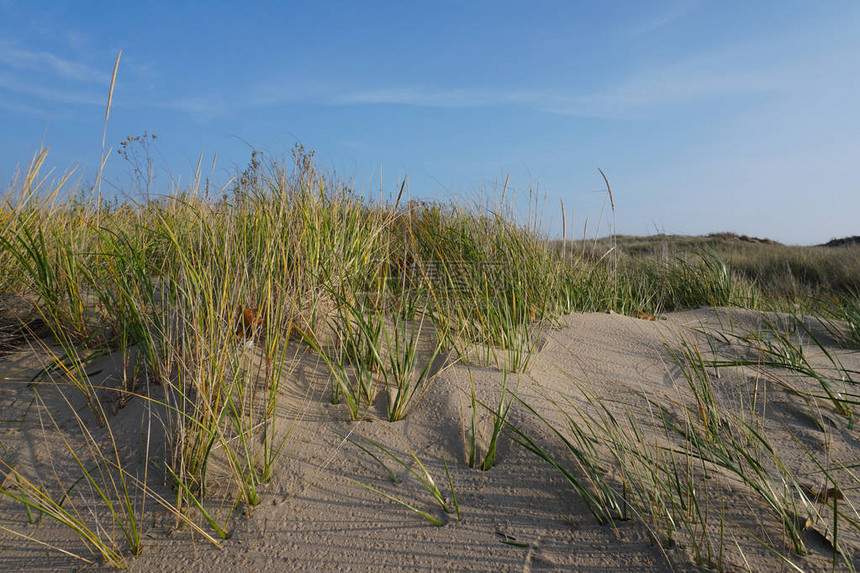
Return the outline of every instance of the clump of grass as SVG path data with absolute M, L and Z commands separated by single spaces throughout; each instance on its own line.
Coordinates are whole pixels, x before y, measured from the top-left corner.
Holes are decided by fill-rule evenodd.
M 847 334 L 854 346 L 860 346 L 860 295 L 854 295 L 844 300 L 841 305 L 841 317 L 847 325 Z
M 116 393 L 121 405 L 131 399 L 148 399 L 164 408 L 169 457 L 160 466 L 177 490 L 176 511 L 197 507 L 223 537 L 225 533 L 203 509 L 212 452 L 217 448 L 226 460 L 239 496 L 251 506 L 260 502 L 260 485 L 267 481 L 287 436 L 276 434 L 274 421 L 280 378 L 290 370 L 284 342 L 289 336 L 294 308 L 284 304 L 302 284 L 281 279 L 296 237 L 279 226 L 287 205 L 272 205 L 264 195 L 248 193 L 232 219 L 221 219 L 223 206 L 206 205 L 192 194 L 130 208 L 110 209 L 99 203 L 55 203 L 58 186 L 45 200 L 27 199 L 27 207 L 10 219 L 13 233 L 3 235 L 4 253 L 13 253 L 15 281 L 37 298 L 39 310 L 63 349 L 50 368 L 84 395 L 99 425 L 108 426 L 109 411 L 101 401 Z M 255 361 L 236 332 L 237 310 L 256 302 L 264 311 L 263 361 Z M 118 389 L 94 388 L 85 369 L 89 357 L 118 350 L 124 358 L 123 385 Z M 161 387 L 159 398 L 149 391 Z M 262 216 L 248 216 L 259 208 Z
M 860 348 L 860 293 L 849 293 L 827 304 L 828 316 L 842 322 L 842 324 L 833 324 L 826 321 L 825 326 L 837 339 L 844 348 Z
M 362 408 L 372 405 L 376 395 L 377 386 L 374 374 L 381 368 L 380 341 L 382 325 L 382 316 L 374 310 L 366 310 L 363 305 L 339 297 L 336 317 L 332 322 L 332 328 L 336 335 L 335 343 L 330 348 L 323 348 L 309 341 L 330 368 L 334 384 L 332 391 L 332 402 L 337 404 L 342 396 L 349 410 L 350 416 L 353 420 L 360 419 Z
M 511 408 L 515 400 L 519 382 L 512 390 L 508 386 L 508 371 L 504 369 L 502 381 L 499 390 L 498 404 L 491 407 L 478 400 L 473 377 L 470 369 L 469 373 L 471 409 L 472 413 L 471 428 L 468 445 L 467 465 L 471 468 L 478 467 L 485 472 L 495 466 L 499 440 L 507 426 Z M 482 461 L 478 440 L 478 412 L 479 406 L 489 412 L 492 422 L 492 427 Z
M 542 321 L 560 311 L 565 297 L 561 284 L 565 269 L 556 253 L 552 252 L 548 245 L 530 232 L 519 228 L 499 214 L 481 216 L 455 209 L 447 211 L 435 206 L 413 215 L 411 235 L 414 239 L 416 256 L 426 261 L 433 287 L 431 294 L 435 319 L 448 347 L 455 349 L 462 361 L 476 360 L 516 371 L 523 371 L 538 343 Z
M 383 335 L 388 357 L 387 365 L 382 369 L 387 393 L 387 412 L 389 421 L 395 422 L 406 418 L 418 404 L 429 388 L 433 377 L 439 373 L 433 371 L 442 347 L 442 337 L 434 336 L 433 348 L 429 355 L 423 358 L 424 364 L 420 371 L 415 372 L 418 362 L 419 346 L 423 332 L 427 325 L 426 313 L 422 313 L 417 322 L 407 320 L 406 315 L 396 311 L 391 316 L 391 327 L 383 326 Z
M 725 411 L 714 393 L 708 370 L 712 367 L 726 368 L 753 367 L 788 388 L 788 382 L 776 374 L 781 371 L 804 374 L 820 382 L 820 377 L 809 371 L 809 365 L 798 346 L 791 343 L 789 335 L 765 320 L 768 330 L 752 340 L 769 340 L 763 347 L 768 356 L 782 356 L 778 359 L 764 357 L 756 361 L 740 360 L 706 360 L 693 343 L 682 341 L 682 352 L 672 354 L 694 398 L 695 405 L 689 409 L 684 422 L 680 423 L 661 406 L 661 414 L 665 427 L 683 438 L 690 446 L 695 458 L 729 473 L 746 485 L 750 494 L 770 508 L 779 521 L 796 555 L 805 555 L 808 551 L 803 530 L 821 520 L 820 509 L 809 500 L 818 498 L 808 494 L 798 475 L 788 468 L 767 436 L 760 413 L 753 408 L 750 419 L 740 418 Z M 834 513 L 833 534 L 834 561 L 839 554 L 848 559 L 838 546 L 836 538 L 840 520 L 843 526 L 858 529 L 856 516 Z M 835 468 L 827 469 L 807 447 L 803 451 L 829 483 L 837 484 Z M 831 400 L 832 404 L 839 412 L 845 405 Z M 832 491 L 837 492 L 845 485 L 835 485 Z M 826 501 L 827 494 L 817 501 Z M 807 328 L 806 335 L 813 336 Z M 777 548 L 769 547 L 777 554 Z
M 624 286 L 618 301 L 622 308 L 618 311 L 631 314 L 637 310 L 655 313 L 705 306 L 737 306 L 745 308 L 757 308 L 758 296 L 754 287 L 729 269 L 716 253 L 703 251 L 695 254 L 693 261 L 681 258 L 669 261 L 642 260 L 627 264 L 622 271 L 620 280 Z
M 563 461 L 554 455 L 549 448 L 516 426 L 508 426 L 513 440 L 559 471 L 574 490 L 586 504 L 593 517 L 602 525 L 611 524 L 616 519 L 624 515 L 620 499 L 606 479 L 595 445 L 596 434 L 592 425 L 579 423 L 566 409 L 556 406 L 564 418 L 568 428 L 562 429 L 556 426 L 529 404 L 519 401 L 528 411 L 560 440 L 566 452 L 572 455 L 578 471 L 571 471 Z
M 334 344 L 324 347 L 309 339 L 308 343 L 317 351 L 329 368 L 333 380 L 332 399 L 336 403 L 343 399 L 353 420 L 360 419 L 365 409 L 373 405 L 379 384 L 384 385 L 387 396 L 387 419 L 392 422 L 405 418 L 417 405 L 428 389 L 433 377 L 438 373 L 433 371 L 443 343 L 441 338 L 427 331 L 430 324 L 426 312 L 414 308 L 401 298 L 396 305 L 358 303 L 354 294 L 351 300 L 336 295 L 339 305 L 331 324 L 336 337 Z M 422 369 L 417 371 L 419 348 L 423 338 L 434 338 L 435 342 L 429 356 L 424 358 Z M 384 301 L 388 290 L 383 286 L 375 296 L 377 300 Z M 417 320 L 409 320 L 410 315 Z
M 763 332 L 751 335 L 733 336 L 755 353 L 754 359 L 744 360 L 715 360 L 710 363 L 714 367 L 737 366 L 751 366 L 764 367 L 785 371 L 795 375 L 807 377 L 817 382 L 824 393 L 824 397 L 833 405 L 838 413 L 848 419 L 849 429 L 853 428 L 854 420 L 854 405 L 860 402 L 860 396 L 857 392 L 857 382 L 851 377 L 860 374 L 856 371 L 845 368 L 835 354 L 828 350 L 825 346 L 800 317 L 792 316 L 791 321 L 795 331 L 787 331 L 771 320 L 765 318 Z M 804 346 L 804 340 L 818 348 L 831 364 L 830 373 L 811 364 Z
M 362 437 L 364 441 L 373 446 L 393 461 L 404 468 L 407 472 L 417 479 L 440 507 L 445 514 L 452 512 L 445 497 L 424 465 L 414 452 L 410 448 L 409 453 L 417 469 L 392 452 L 391 449 L 367 437 Z M 435 517 L 394 496 L 355 480 L 349 480 L 368 490 L 378 494 L 409 509 L 435 525 L 440 527 L 444 525 L 442 521 Z M 351 438 L 345 438 L 370 455 L 386 469 L 394 484 L 400 483 L 395 474 L 383 463 L 365 446 Z M 459 520 L 460 514 L 459 505 L 453 492 L 453 484 L 448 471 L 447 462 L 445 462 L 446 473 L 451 489 L 457 515 Z

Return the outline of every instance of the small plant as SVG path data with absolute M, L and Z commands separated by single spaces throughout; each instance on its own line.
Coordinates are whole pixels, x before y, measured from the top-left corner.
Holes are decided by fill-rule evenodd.
M 707 368 L 713 366 L 724 368 L 756 366 L 760 372 L 775 369 L 808 375 L 822 383 L 819 376 L 812 370 L 802 351 L 802 344 L 791 341 L 791 335 L 767 321 L 768 330 L 757 336 L 737 337 L 743 342 L 754 344 L 752 348 L 761 353 L 757 360 L 705 360 L 693 344 L 682 341 L 683 352 L 673 355 L 695 400 L 695 405 L 688 409 L 684 421 L 680 421 L 663 407 L 659 406 L 664 427 L 682 438 L 690 455 L 708 465 L 729 473 L 746 485 L 750 494 L 770 508 L 780 521 L 795 553 L 805 555 L 807 550 L 804 532 L 805 525 L 819 520 L 818 511 L 809 501 L 807 489 L 778 456 L 776 449 L 767 436 L 755 410 L 751 421 L 726 415 L 713 392 Z M 832 471 L 824 467 L 805 446 L 808 456 L 830 483 L 836 483 Z M 808 337 L 813 335 L 796 317 L 794 322 Z M 857 526 L 855 519 L 846 515 L 845 523 Z M 766 374 L 779 383 L 786 384 L 773 373 Z M 834 533 L 838 528 L 838 517 L 834 514 Z M 839 363 L 821 347 L 834 363 Z
M 316 340 L 307 335 L 303 335 L 304 341 L 317 352 L 329 368 L 333 379 L 332 403 L 338 403 L 342 397 L 348 408 L 352 420 L 361 419 L 362 408 L 372 404 L 376 394 L 376 380 L 374 376 L 381 366 L 380 341 L 382 329 L 382 317 L 378 310 L 367 310 L 343 297 L 337 296 L 338 305 L 335 318 L 330 323 L 337 337 L 333 345 L 323 346 Z
M 141 136 L 128 136 L 118 144 L 117 153 L 131 166 L 133 181 L 144 196 L 148 198 L 152 190 L 152 186 L 155 178 L 154 161 L 152 154 L 152 148 L 158 136 L 145 130 Z
M 827 306 L 829 311 L 828 314 L 844 324 L 833 324 L 828 321 L 825 325 L 829 332 L 834 335 L 843 347 L 848 348 L 860 348 L 860 292 L 856 293 L 849 293 L 840 297 L 831 304 Z
M 719 433 L 723 420 L 721 419 L 711 379 L 707 369 L 709 364 L 702 355 L 697 345 L 682 339 L 680 343 L 681 349 L 677 351 L 667 344 L 663 346 L 667 352 L 671 356 L 692 393 L 696 403 L 696 412 L 704 427 L 713 434 Z
M 383 327 L 383 338 L 387 349 L 388 361 L 383 373 L 388 396 L 388 420 L 392 422 L 402 420 L 412 411 L 429 388 L 434 374 L 433 369 L 442 347 L 442 337 L 438 337 L 433 350 L 420 372 L 415 373 L 418 356 L 418 347 L 425 324 L 425 315 L 422 313 L 417 325 L 407 320 L 405 316 L 395 311 L 392 316 L 391 328 Z
M 513 390 L 508 388 L 508 373 L 505 369 L 499 392 L 499 401 L 494 407 L 487 406 L 477 399 L 475 386 L 471 371 L 469 372 L 470 384 L 470 393 L 472 416 L 467 464 L 471 468 L 478 467 L 485 472 L 495 466 L 499 439 L 506 428 L 511 407 L 516 398 L 518 384 Z M 477 418 L 478 405 L 490 413 L 493 425 L 485 452 L 481 461 L 479 448 L 477 442 L 478 427 Z
M 842 314 L 842 318 L 847 325 L 848 335 L 854 346 L 860 347 L 860 294 L 855 294 L 844 297 L 841 306 Z
M 70 487 L 66 487 L 57 471 L 53 470 L 54 485 L 23 474 L 5 454 L 0 460 L 0 467 L 7 476 L 0 485 L 0 494 L 16 500 L 24 505 L 29 514 L 33 511 L 49 517 L 74 531 L 89 549 L 94 550 L 108 563 L 118 568 L 125 568 L 124 550 L 115 536 L 119 530 L 132 555 L 139 555 L 143 548 L 141 519 L 146 510 L 146 498 L 150 499 L 174 514 L 179 521 L 189 526 L 217 546 L 217 542 L 202 530 L 188 517 L 177 510 L 146 484 L 146 468 L 142 477 L 131 474 L 126 470 L 114 435 L 109 425 L 104 428 L 109 446 L 105 449 L 98 437 L 89 431 L 85 422 L 76 412 L 66 396 L 57 389 L 73 415 L 82 439 L 81 444 L 71 442 L 64 434 L 37 390 L 36 398 L 51 427 L 59 435 L 63 435 L 64 452 L 55 452 L 56 455 L 66 454 L 82 474 Z M 78 502 L 75 487 L 84 486 L 96 494 L 92 500 L 82 496 Z M 85 558 L 57 547 L 62 552 L 88 562 Z M 105 511 L 110 528 L 103 522 Z M 51 493 L 62 490 L 62 495 Z
M 602 525 L 611 524 L 616 519 L 625 515 L 623 508 L 623 502 L 607 480 L 605 470 L 597 454 L 595 439 L 599 435 L 590 424 L 581 424 L 568 412 L 556 404 L 566 421 L 570 437 L 537 412 L 533 407 L 520 400 L 520 404 L 548 428 L 562 443 L 577 465 L 581 475 L 568 469 L 563 462 L 552 455 L 549 449 L 517 427 L 509 425 L 511 438 L 517 443 L 558 470 L 587 505 L 594 518 Z
M 410 448 L 409 453 L 418 469 L 414 469 L 411 464 L 406 462 L 388 448 L 369 438 L 363 437 L 365 441 L 376 448 L 402 467 L 417 479 L 446 514 L 451 512 L 447 501 L 424 465 Z M 409 509 L 437 526 L 443 526 L 443 522 L 429 514 L 405 502 L 398 498 L 355 480 L 348 480 L 368 490 L 383 496 Z M 394 483 L 401 483 L 392 471 L 364 446 L 350 438 L 345 438 L 370 455 L 385 468 Z M 459 520 L 460 514 L 459 506 L 452 488 L 452 496 L 454 500 L 456 512 Z M 449 481 L 449 485 L 453 486 L 447 467 L 447 463 L 445 463 L 447 477 Z

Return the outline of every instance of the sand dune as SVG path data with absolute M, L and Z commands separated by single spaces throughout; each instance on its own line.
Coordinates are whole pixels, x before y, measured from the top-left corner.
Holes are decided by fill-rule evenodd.
M 148 497 L 142 520 L 143 553 L 127 559 L 129 570 L 246 571 L 694 571 L 703 563 L 726 571 L 790 571 L 785 559 L 806 571 L 830 571 L 833 566 L 830 484 L 817 464 L 830 469 L 841 485 L 839 510 L 856 520 L 858 433 L 822 394 L 818 381 L 766 366 L 730 366 L 706 369 L 713 396 L 710 403 L 697 396 L 676 359 L 685 342 L 708 359 L 743 360 L 757 354 L 743 334 L 763 334 L 776 323 L 823 344 L 806 344 L 806 358 L 823 373 L 830 370 L 836 356 L 846 371 L 860 371 L 860 354 L 840 348 L 827 330 L 810 318 L 799 331 L 787 316 L 732 309 L 702 309 L 670 314 L 652 322 L 615 314 L 578 314 L 564 317 L 559 328 L 544 328 L 540 348 L 524 373 L 506 375 L 495 367 L 465 364 L 450 354 L 418 407 L 402 422 L 386 423 L 383 393 L 361 422 L 350 421 L 345 406 L 329 403 L 328 370 L 314 353 L 291 341 L 291 372 L 284 378 L 276 421 L 288 436 L 260 505 L 231 507 L 219 485 L 230 484 L 226 462 L 216 454 L 211 469 L 210 511 L 226 524 L 231 537 L 216 547 L 185 527 L 177 531 L 175 518 Z M 28 385 L 44 358 L 44 350 L 18 347 L 0 360 L 0 453 L 22 473 L 51 485 L 58 474 L 68 488 L 82 472 L 68 451 L 84 444 L 74 411 L 99 441 L 107 440 L 106 430 L 97 428 L 81 397 L 66 389 L 68 404 L 50 380 Z M 22 503 L 3 496 L 0 509 L 0 570 L 95 570 L 103 567 L 72 531 L 47 517 L 32 525 Z M 774 507 L 731 469 L 682 455 L 685 443 L 670 425 L 736 436 L 747 423 L 774 451 L 750 441 L 748 451 L 768 472 L 762 482 L 797 513 L 808 555 L 797 556 Z M 644 485 L 650 459 L 653 480 L 672 459 L 689 465 L 676 469 L 695 486 L 697 504 L 673 515 L 676 525 L 667 539 L 667 490 L 656 487 L 649 506 L 644 496 L 624 509 L 628 518 L 601 525 L 564 474 L 520 444 L 528 438 L 593 492 L 600 489 L 583 464 L 593 460 L 602 480 L 623 499 Z M 153 491 L 176 500 L 155 465 L 145 463 L 164 456 L 164 433 L 154 408 L 138 397 L 115 410 L 109 422 L 124 468 L 150 483 Z M 515 394 L 494 467 L 485 472 L 467 465 L 473 420 L 471 390 L 474 384 L 478 404 L 475 441 L 480 459 L 487 450 L 503 382 Z M 856 561 L 860 544 L 857 529 L 838 531 L 837 571 Z M 89 365 L 95 380 L 121 377 L 119 357 L 107 356 Z M 98 495 L 87 483 L 76 483 L 67 503 L 85 513 Z M 437 485 L 451 512 L 444 512 L 415 474 L 423 475 L 418 459 Z M 13 534 L 9 530 L 95 560 L 93 566 Z M 102 512 L 85 518 L 112 532 L 124 552 L 122 536 Z M 441 527 L 368 487 L 384 492 L 443 522 Z M 579 461 L 552 428 L 588 453 Z M 402 465 L 373 443 L 383 446 L 406 465 Z M 675 503 L 694 501 L 679 492 Z M 584 431 L 581 444 L 571 427 Z

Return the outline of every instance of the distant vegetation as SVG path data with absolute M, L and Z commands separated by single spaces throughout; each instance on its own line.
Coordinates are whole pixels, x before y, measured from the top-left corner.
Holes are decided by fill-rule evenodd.
M 855 246 L 860 245 L 860 236 L 853 236 L 844 238 L 837 239 L 833 239 L 821 246 L 830 247 Z
M 657 235 L 643 237 L 622 236 L 570 243 L 568 247 L 590 260 L 597 261 L 613 256 L 612 244 L 622 274 L 632 274 L 655 265 L 674 265 L 694 262 L 702 256 L 716 257 L 725 264 L 728 271 L 753 287 L 757 294 L 759 303 L 768 308 L 781 308 L 798 304 L 809 307 L 813 298 L 818 301 L 856 295 L 860 290 L 860 246 L 855 237 L 835 240 L 821 246 L 789 246 L 770 240 L 725 233 L 702 236 Z

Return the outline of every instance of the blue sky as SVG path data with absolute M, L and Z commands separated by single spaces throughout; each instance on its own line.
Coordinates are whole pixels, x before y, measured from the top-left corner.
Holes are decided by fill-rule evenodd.
M 605 198 L 599 167 L 609 176 L 615 196 L 619 234 L 737 232 L 801 245 L 860 233 L 860 33 L 860 3 L 853 1 L 613 1 L 253 2 L 51 2 L 0 0 L 0 184 L 6 185 L 43 142 L 51 147 L 48 164 L 59 172 L 75 166 L 86 183 L 98 168 L 108 87 L 117 53 L 122 52 L 106 143 L 115 150 L 121 140 L 147 131 L 159 135 L 153 146 L 157 190 L 189 184 L 200 154 L 213 180 L 223 181 L 249 161 L 251 146 L 275 157 L 286 156 L 297 141 L 314 150 L 321 166 L 351 180 L 367 195 L 394 194 L 405 175 L 413 198 L 466 201 L 496 196 L 506 176 L 517 208 L 527 210 L 529 189 L 536 190 L 544 206 L 544 230 L 560 234 L 560 201 L 566 206 L 569 227 L 593 236 Z M 133 193 L 128 164 L 114 152 L 105 170 L 108 187 Z

